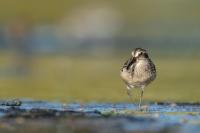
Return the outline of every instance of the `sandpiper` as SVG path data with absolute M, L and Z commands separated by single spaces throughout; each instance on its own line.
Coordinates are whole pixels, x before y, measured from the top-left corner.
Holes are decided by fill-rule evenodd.
M 139 109 L 140 109 L 144 91 L 144 88 L 152 82 L 156 77 L 156 68 L 154 64 L 150 58 L 146 50 L 141 48 L 136 48 L 136 49 L 132 51 L 132 55 L 124 64 L 120 72 L 120 75 L 127 87 L 127 93 L 131 100 L 132 100 L 132 96 L 131 91 L 132 88 L 140 88 L 141 90 L 139 105 Z

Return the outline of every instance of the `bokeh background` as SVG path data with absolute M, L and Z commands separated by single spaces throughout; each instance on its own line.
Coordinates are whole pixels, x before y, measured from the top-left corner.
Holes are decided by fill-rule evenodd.
M 158 74 L 157 80 L 150 85 L 145 91 L 144 99 L 148 101 L 200 101 L 200 34 L 200 0 L 108 0 L 36 0 L 2 0 L 0 3 L 0 98 L 26 98 L 57 101 L 74 102 L 90 102 L 94 101 L 103 102 L 130 102 L 126 93 L 126 88 L 119 76 L 119 70 L 122 65 L 130 55 L 131 51 L 138 46 L 147 49 L 150 53 L 150 55 L 157 66 Z M 138 101 L 139 94 L 139 90 L 133 90 L 134 98 Z

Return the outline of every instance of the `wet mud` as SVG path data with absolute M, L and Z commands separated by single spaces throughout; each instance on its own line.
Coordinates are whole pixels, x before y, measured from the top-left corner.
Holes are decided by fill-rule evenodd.
M 0 102 L 0 132 L 5 133 L 26 133 L 24 132 L 33 133 L 67 133 L 65 132 L 74 133 L 131 133 L 135 132 L 146 133 L 191 133 L 195 133 L 200 131 L 200 103 L 150 103 L 143 105 L 141 110 L 138 109 L 138 105 L 127 103 L 90 103 L 86 104 L 72 103 L 68 104 L 57 102 L 38 101 L 30 100 L 5 100 Z

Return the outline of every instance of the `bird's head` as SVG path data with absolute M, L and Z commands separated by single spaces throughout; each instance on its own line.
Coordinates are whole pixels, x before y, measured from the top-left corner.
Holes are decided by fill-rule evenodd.
M 148 55 L 147 51 L 144 49 L 140 48 L 136 48 L 136 49 L 132 51 L 132 56 L 137 59 L 140 59 L 149 58 Z

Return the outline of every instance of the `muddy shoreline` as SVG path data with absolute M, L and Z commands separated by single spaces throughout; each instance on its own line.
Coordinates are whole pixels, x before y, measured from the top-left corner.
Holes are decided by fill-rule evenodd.
M 91 133 L 95 132 L 100 133 L 119 133 L 123 132 L 127 133 L 132 132 L 142 132 L 146 133 L 153 132 L 159 132 L 172 133 L 176 132 L 181 133 L 188 133 L 192 132 L 194 133 L 200 131 L 200 103 L 166 103 L 162 102 L 158 103 L 150 103 L 144 107 L 142 111 L 137 110 L 137 105 L 127 103 L 118 103 L 114 104 L 110 103 L 93 103 L 83 104 L 75 103 L 67 104 L 56 102 L 39 101 L 29 100 L 0 100 L 0 132 L 8 133 L 15 132 L 24 133 L 22 132 L 27 132 L 31 133 L 36 132 L 40 133 L 69 132 L 69 133 L 74 132 L 78 133 L 87 132 Z

